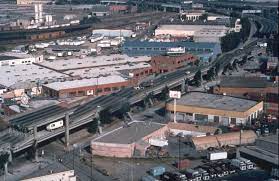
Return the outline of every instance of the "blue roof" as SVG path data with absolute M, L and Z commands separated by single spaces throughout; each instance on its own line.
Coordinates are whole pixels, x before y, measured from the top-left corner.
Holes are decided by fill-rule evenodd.
M 123 47 L 140 47 L 161 48 L 161 47 L 168 48 L 179 47 L 194 48 L 209 49 L 213 49 L 217 46 L 219 46 L 219 44 L 218 43 L 202 42 L 181 42 L 183 41 L 177 42 L 157 42 L 141 41 L 137 40 L 139 41 L 125 41 L 125 44 L 124 42 Z

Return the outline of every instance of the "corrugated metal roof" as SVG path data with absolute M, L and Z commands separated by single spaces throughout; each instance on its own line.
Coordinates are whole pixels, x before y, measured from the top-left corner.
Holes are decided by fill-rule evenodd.
M 184 42 L 180 41 L 176 42 L 158 42 L 140 41 L 125 41 L 125 44 L 124 42 L 123 47 L 142 47 L 159 48 L 163 47 L 165 48 L 182 47 L 192 48 L 199 49 L 213 49 L 220 44 L 216 43 L 202 42 Z

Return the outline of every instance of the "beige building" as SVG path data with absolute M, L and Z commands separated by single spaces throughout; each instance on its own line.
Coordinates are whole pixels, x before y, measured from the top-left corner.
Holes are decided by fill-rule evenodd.
M 240 132 L 234 132 L 222 134 L 215 135 L 202 137 L 194 137 L 192 138 L 192 142 L 196 150 L 205 150 L 211 147 L 216 148 L 228 145 L 245 145 L 249 144 L 254 143 L 257 137 L 257 136 L 254 131 L 250 130 L 246 131 L 243 131 L 240 135 Z
M 110 157 L 129 158 L 134 156 L 136 152 L 138 156 L 144 156 L 147 149 L 150 145 L 149 143 L 150 139 L 158 139 L 165 138 L 165 136 L 168 131 L 167 125 L 152 122 L 148 123 L 146 122 L 134 121 L 127 126 L 121 127 L 115 130 L 109 134 L 104 135 L 97 139 L 91 141 L 91 150 L 93 155 L 97 155 L 101 156 Z
M 191 92 L 177 100 L 176 112 L 177 120 L 183 121 L 187 121 L 187 120 L 205 123 L 208 122 L 216 123 L 227 126 L 232 125 L 250 124 L 252 119 L 257 118 L 263 110 L 263 102 L 258 102 L 239 98 L 221 95 L 210 94 L 198 92 Z M 172 100 L 171 102 L 167 103 L 166 108 L 169 112 L 169 115 L 172 120 L 173 116 L 174 105 Z
M 67 171 L 56 173 L 51 174 L 43 176 L 36 177 L 28 179 L 22 180 L 23 181 L 75 181 L 77 180 L 75 174 L 74 175 L 74 170 L 71 170 Z

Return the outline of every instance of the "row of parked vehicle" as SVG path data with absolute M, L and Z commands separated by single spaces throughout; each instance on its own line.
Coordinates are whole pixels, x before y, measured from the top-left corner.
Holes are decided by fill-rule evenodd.
M 250 160 L 243 158 L 238 158 L 236 159 L 231 159 L 233 160 L 225 159 L 223 160 L 213 161 L 206 163 L 193 169 L 188 169 L 180 171 L 172 172 L 167 171 L 166 172 L 165 167 L 160 166 L 152 168 L 149 172 L 150 176 L 146 177 L 142 177 L 142 181 L 160 181 L 158 180 L 165 181 L 203 181 L 212 180 L 224 177 L 237 172 L 246 170 L 250 170 L 255 168 L 254 163 L 253 164 Z

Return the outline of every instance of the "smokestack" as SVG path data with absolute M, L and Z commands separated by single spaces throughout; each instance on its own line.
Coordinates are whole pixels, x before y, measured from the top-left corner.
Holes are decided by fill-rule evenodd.
M 42 4 L 38 4 L 38 10 L 39 22 L 43 22 L 43 9 Z
M 39 8 L 38 4 L 34 4 L 35 18 L 35 23 L 38 23 L 39 21 Z

